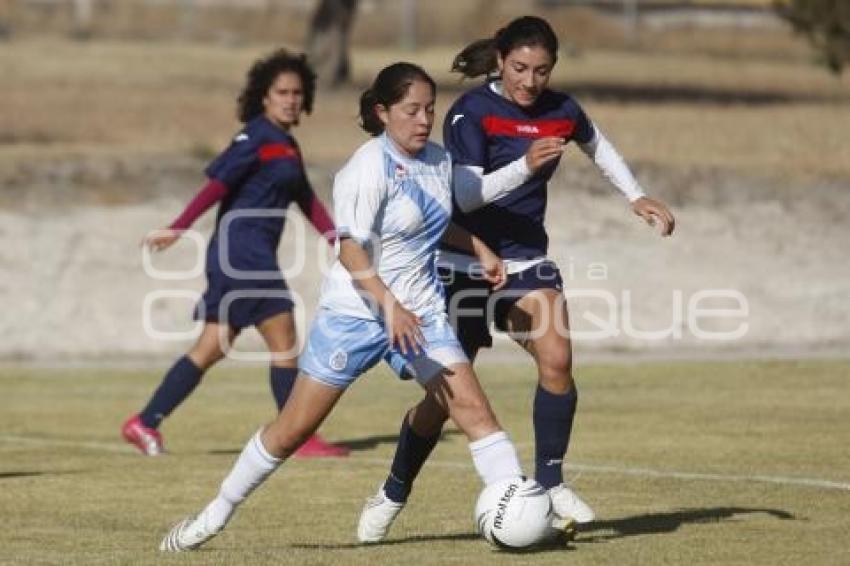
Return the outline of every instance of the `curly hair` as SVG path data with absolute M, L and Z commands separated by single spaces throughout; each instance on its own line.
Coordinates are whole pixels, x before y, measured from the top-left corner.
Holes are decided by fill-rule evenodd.
M 294 73 L 300 76 L 304 95 L 303 107 L 307 115 L 311 113 L 315 96 L 316 84 L 316 75 L 306 58 L 305 54 L 293 54 L 285 49 L 280 48 L 266 56 L 255 61 L 247 73 L 246 82 L 237 100 L 237 117 L 244 124 L 264 112 L 263 100 L 274 82 L 280 74 L 288 72 Z

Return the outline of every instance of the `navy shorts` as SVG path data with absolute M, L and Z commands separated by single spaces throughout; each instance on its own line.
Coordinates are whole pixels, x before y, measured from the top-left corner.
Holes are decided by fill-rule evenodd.
M 478 349 L 492 346 L 491 323 L 501 330 L 506 330 L 507 314 L 517 301 L 530 292 L 540 289 L 555 289 L 562 292 L 563 281 L 559 270 L 554 262 L 546 260 L 520 272 L 509 274 L 507 284 L 497 291 L 493 292 L 489 283 L 479 278 L 445 268 L 439 268 L 438 274 L 445 287 L 447 312 L 451 323 L 466 355 L 471 358 Z
M 195 309 L 194 319 L 229 325 L 237 331 L 250 326 L 255 326 L 267 319 L 278 314 L 293 311 L 294 304 L 284 278 L 265 280 L 241 280 L 228 277 L 219 272 L 207 272 L 208 287 Z

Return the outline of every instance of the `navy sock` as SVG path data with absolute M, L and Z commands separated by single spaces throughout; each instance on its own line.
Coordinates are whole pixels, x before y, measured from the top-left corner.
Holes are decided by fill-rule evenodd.
M 404 415 L 403 421 L 395 454 L 390 473 L 384 485 L 384 491 L 390 500 L 401 503 L 406 502 L 412 488 L 412 484 L 441 436 L 439 432 L 432 437 L 428 438 L 420 436 L 413 430 L 408 421 L 408 415 Z
M 202 378 L 204 371 L 197 367 L 186 355 L 178 360 L 166 374 L 146 406 L 140 414 L 140 419 L 145 426 L 152 428 L 158 428 L 162 420 L 166 417 L 190 395 Z
M 279 412 L 285 404 L 290 395 L 296 379 L 298 371 L 298 368 L 280 367 L 270 366 L 270 384 Z
M 538 385 L 534 399 L 533 420 L 535 435 L 536 459 L 536 480 L 544 487 L 549 489 L 563 482 L 562 465 L 568 447 L 577 401 L 577 391 L 575 385 L 565 394 L 554 394 L 547 391 Z

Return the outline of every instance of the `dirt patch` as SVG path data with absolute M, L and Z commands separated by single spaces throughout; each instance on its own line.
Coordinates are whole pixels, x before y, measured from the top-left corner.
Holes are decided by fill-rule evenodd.
M 850 211 L 850 188 L 838 179 L 789 180 L 704 168 L 679 169 L 636 163 L 636 174 L 653 193 L 673 204 L 679 224 L 674 238 L 662 239 L 640 222 L 590 165 L 577 161 L 562 165 L 551 186 L 548 219 L 551 257 L 558 262 L 567 281 L 573 330 L 582 351 L 665 356 L 683 352 L 742 352 L 850 346 L 850 269 L 840 242 L 850 241 L 850 228 L 844 220 Z M 22 168 L 7 180 L 2 199 L 16 204 L 0 212 L 0 235 L 6 243 L 0 255 L 0 285 L 6 315 L 0 325 L 0 359 L 111 358 L 173 355 L 187 347 L 191 338 L 170 339 L 191 330 L 192 294 L 204 290 L 200 274 L 175 281 L 148 276 L 137 243 L 147 231 L 166 224 L 180 209 L 196 187 L 201 158 L 156 158 L 137 160 L 62 160 L 33 169 Z M 310 227 L 289 228 L 280 251 L 281 262 L 299 298 L 302 336 L 315 306 L 327 252 Z M 169 253 L 153 258 L 157 270 L 192 270 L 202 250 L 187 240 Z M 324 165 L 309 171 L 321 195 L 327 201 L 332 170 Z M 695 308 L 734 309 L 738 315 L 693 321 Z M 250 333 L 241 343 L 245 351 L 263 351 L 258 338 Z M 735 339 L 716 339 L 722 333 L 731 333 L 744 322 L 748 331 Z M 211 214 L 197 225 L 204 237 L 211 228 Z M 702 293 L 723 295 L 694 300 Z

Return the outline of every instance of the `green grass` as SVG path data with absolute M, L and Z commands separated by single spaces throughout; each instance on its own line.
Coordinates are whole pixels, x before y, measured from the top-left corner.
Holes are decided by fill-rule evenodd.
M 0 503 L 5 519 L 0 534 L 0 564 L 143 564 L 147 563 L 288 564 L 574 564 L 844 564 L 850 562 L 845 534 L 850 531 L 850 490 L 801 485 L 788 480 L 807 478 L 850 484 L 850 395 L 847 391 L 850 361 L 818 362 L 685 363 L 587 367 L 578 371 L 581 398 L 567 474 L 600 514 L 598 523 L 584 529 L 569 547 L 513 556 L 496 552 L 472 534 L 472 505 L 479 488 L 463 437 L 450 429 L 425 469 L 409 505 L 396 524 L 387 544 L 363 548 L 355 543 L 354 529 L 363 499 L 375 489 L 388 467 L 400 416 L 420 395 L 413 385 L 397 381 L 382 369 L 365 376 L 347 395 L 322 430 L 329 438 L 348 442 L 355 450 L 348 460 L 289 462 L 242 507 L 228 529 L 198 554 L 163 557 L 155 548 L 170 524 L 209 500 L 247 437 L 273 413 L 264 371 L 257 367 L 216 369 L 188 402 L 163 427 L 170 455 L 149 460 L 133 453 L 117 438 L 120 421 L 143 402 L 159 379 L 159 371 L 51 370 L 6 369 L 0 379 Z M 527 366 L 488 366 L 480 371 L 498 414 L 516 442 L 529 471 L 533 449 L 529 416 L 533 383 Z

